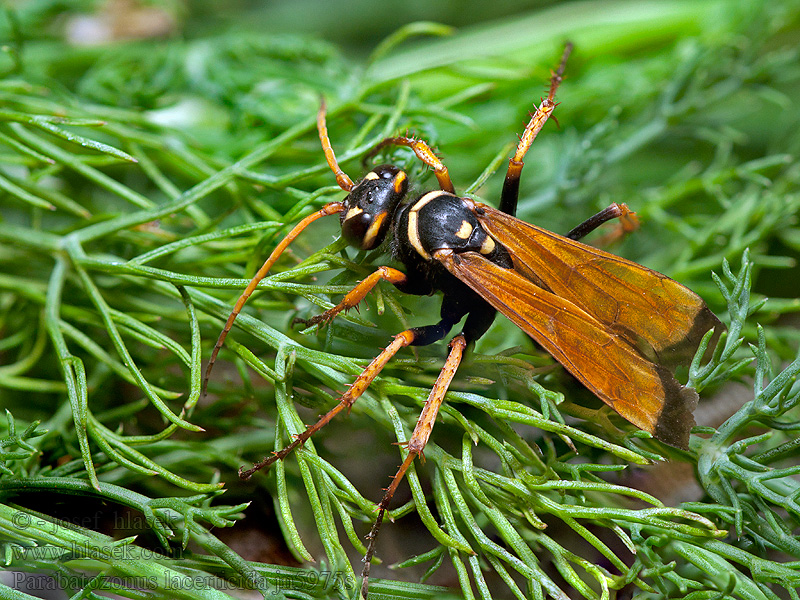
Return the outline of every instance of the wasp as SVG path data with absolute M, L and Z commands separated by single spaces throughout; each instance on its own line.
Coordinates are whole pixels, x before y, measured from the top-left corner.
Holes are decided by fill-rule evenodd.
M 336 306 L 308 320 L 296 319 L 310 326 L 325 324 L 341 312 L 354 307 L 383 279 L 402 292 L 416 295 L 443 294 L 439 322 L 430 325 L 411 328 L 395 335 L 390 344 L 371 362 L 333 408 L 281 450 L 239 474 L 244 478 L 288 455 L 341 412 L 349 410 L 394 355 L 404 347 L 428 345 L 443 339 L 463 319 L 463 329 L 450 341 L 448 355 L 407 444 L 407 454 L 379 504 L 377 516 L 368 537 L 362 588 L 364 598 L 375 540 L 390 501 L 415 457 L 422 455 L 445 395 L 468 345 L 485 334 L 499 311 L 525 332 L 587 388 L 627 420 L 667 444 L 687 449 L 698 393 L 676 381 L 674 367 L 688 364 L 708 330 L 720 331 L 722 325 L 697 294 L 661 273 L 577 241 L 607 221 L 619 218 L 624 228 L 635 229 L 635 215 L 623 204 L 613 204 L 562 236 L 515 218 L 523 158 L 556 107 L 555 98 L 572 46 L 568 43 L 558 68 L 551 76 L 548 95 L 531 116 L 507 169 L 498 209 L 457 195 L 446 167 L 424 141 L 404 136 L 385 139 L 373 152 L 388 145 L 408 147 L 433 170 L 440 188 L 408 200 L 408 175 L 396 166 L 385 164 L 375 167 L 356 183 L 339 167 L 328 135 L 324 100 L 317 116 L 317 127 L 326 161 L 347 196 L 342 202 L 331 202 L 298 223 L 276 247 L 237 301 L 215 346 L 205 374 L 204 390 L 221 346 L 243 306 L 287 246 L 312 222 L 325 216 L 340 214 L 341 234 L 349 244 L 362 250 L 376 249 L 391 235 L 391 254 L 405 269 L 382 266 L 355 286 Z

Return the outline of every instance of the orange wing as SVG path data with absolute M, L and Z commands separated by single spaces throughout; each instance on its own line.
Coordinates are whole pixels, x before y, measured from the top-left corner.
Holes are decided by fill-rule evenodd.
M 514 260 L 515 270 L 560 297 L 570 301 L 594 317 L 612 331 L 621 335 L 648 358 L 660 364 L 672 366 L 689 363 L 704 334 L 714 327 L 718 335 L 724 327 L 696 293 L 666 276 L 636 263 L 532 225 L 487 206 L 478 205 L 483 214 L 478 215 L 479 221 L 489 234 L 507 248 Z
M 686 449 L 698 396 L 695 391 L 680 384 L 667 366 L 686 361 L 692 356 L 705 332 L 714 327 L 721 329 L 720 323 L 696 294 L 665 276 L 635 263 L 536 227 L 483 205 L 479 205 L 478 216 L 485 230 L 508 250 L 514 263 L 514 269 L 502 268 L 474 252 L 455 254 L 449 251 L 438 252 L 435 257 L 454 275 L 472 288 L 543 347 L 591 391 L 629 421 L 670 445 Z

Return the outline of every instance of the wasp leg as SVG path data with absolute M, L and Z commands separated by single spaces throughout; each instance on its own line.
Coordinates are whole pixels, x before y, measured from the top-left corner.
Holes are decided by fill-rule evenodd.
M 462 319 L 467 310 L 457 296 L 445 296 L 441 310 L 441 320 L 436 324 L 412 328 L 397 334 L 391 343 L 373 360 L 339 399 L 339 403 L 313 425 L 300 434 L 287 446 L 260 461 L 247 470 L 240 469 L 240 478 L 248 479 L 253 473 L 285 457 L 333 419 L 339 413 L 345 409 L 349 411 L 353 404 L 369 386 L 392 357 L 402 348 L 410 345 L 419 346 L 429 345 L 443 339 L 457 322 Z M 486 305 L 486 311 L 470 313 L 465 324 L 465 335 L 476 335 L 468 339 L 478 339 L 490 325 L 495 313 L 494 309 Z M 383 267 L 370 276 L 375 280 L 369 285 L 365 285 L 367 280 L 362 281 L 350 294 L 363 285 L 361 298 L 382 278 L 381 273 L 384 269 L 390 276 L 393 272 L 399 275 L 396 282 L 391 279 L 386 279 L 400 285 L 409 283 L 401 272 L 387 267 Z
M 357 306 L 376 285 L 380 280 L 384 280 L 396 285 L 402 285 L 407 282 L 408 278 L 405 274 L 398 270 L 387 266 L 383 266 L 360 282 L 348 293 L 338 305 L 320 314 L 308 319 L 297 318 L 293 319 L 293 324 L 301 323 L 307 326 L 319 325 L 330 322 L 339 312 L 348 310 Z
M 322 217 L 332 215 L 342 211 L 344 207 L 342 203 L 334 202 L 325 205 L 324 207 L 300 221 L 284 238 L 276 247 L 242 293 L 229 316 L 223 329 L 218 338 L 206 368 L 202 386 L 202 394 L 205 398 L 210 376 L 218 354 L 235 320 L 249 298 L 288 245 L 309 225 L 314 221 Z
M 435 154 L 425 141 L 407 137 L 394 137 L 384 139 L 374 148 L 370 152 L 363 160 L 367 161 L 385 147 L 389 145 L 403 146 L 412 149 L 418 158 L 433 170 L 441 189 L 450 193 L 455 193 L 455 189 L 450 178 L 447 168 Z
M 410 345 L 422 346 L 431 344 L 442 339 L 462 317 L 464 313 L 450 312 L 443 304 L 442 318 L 439 323 L 422 327 L 411 328 L 396 335 L 391 343 L 375 358 L 369 364 L 353 383 L 345 394 L 340 397 L 338 404 L 311 426 L 301 433 L 287 446 L 260 461 L 247 470 L 241 469 L 239 474 L 242 479 L 249 479 L 256 471 L 284 458 L 332 420 L 339 413 L 346 408 L 349 413 L 350 408 L 371 384 L 389 361 L 400 349 Z
M 414 330 L 407 330 L 396 335 L 391 343 L 374 359 L 354 382 L 345 394 L 340 397 L 339 403 L 313 425 L 297 436 L 289 445 L 258 462 L 251 468 L 246 470 L 240 469 L 239 475 L 243 479 L 249 479 L 256 471 L 284 458 L 300 445 L 304 444 L 306 440 L 332 420 L 338 413 L 345 409 L 349 410 L 361 394 L 365 391 L 387 363 L 400 349 L 412 344 L 415 338 Z
M 414 459 L 418 456 L 424 459 L 423 451 L 428 441 L 439 410 L 449 386 L 460 364 L 467 341 L 463 333 L 455 337 L 449 344 L 450 352 L 443 368 L 429 395 L 407 446 L 408 454 L 386 490 L 383 498 L 378 506 L 378 515 L 367 537 L 368 543 L 367 552 L 364 558 L 365 565 L 362 574 L 361 598 L 367 598 L 369 573 L 371 560 L 374 554 L 376 541 L 385 513 L 394 494 Z
M 556 106 L 554 101 L 555 93 L 562 81 L 567 59 L 573 48 L 572 43 L 567 43 L 559 67 L 552 75 L 550 81 L 550 86 L 548 95 L 534 113 L 520 138 L 515 154 L 509 161 L 509 165 L 502 191 L 499 209 L 507 214 L 514 216 L 516 212 L 519 190 L 519 181 L 524 164 L 523 159 L 537 135 L 553 112 Z
M 638 219 L 635 212 L 631 211 L 624 203 L 613 203 L 596 214 L 577 226 L 567 233 L 565 237 L 575 240 L 579 240 L 606 222 L 613 219 L 619 219 L 619 226 L 617 230 L 605 236 L 598 241 L 599 245 L 607 244 L 621 237 L 638 229 L 639 225 Z

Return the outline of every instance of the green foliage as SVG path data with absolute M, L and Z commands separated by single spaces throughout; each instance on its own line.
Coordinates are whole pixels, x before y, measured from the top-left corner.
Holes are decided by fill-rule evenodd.
M 303 449 L 246 485 L 235 476 L 238 468 L 281 446 L 328 407 L 394 331 L 434 320 L 436 300 L 408 297 L 384 285 L 366 303 L 369 310 L 343 316 L 319 333 L 291 330 L 290 319 L 327 308 L 385 258 L 345 250 L 333 223 L 318 223 L 298 240 L 241 315 L 220 357 L 207 402 L 200 399 L 201 368 L 236 297 L 275 242 L 293 223 L 327 201 L 341 198 L 315 137 L 315 119 L 320 93 L 329 101 L 328 125 L 341 164 L 353 178 L 363 172 L 359 159 L 382 138 L 411 129 L 436 145 L 458 187 L 491 203 L 497 198 L 510 142 L 569 38 L 576 45 L 555 110 L 561 128 L 549 124 L 528 154 L 519 215 L 561 233 L 613 201 L 626 201 L 641 217 L 642 228 L 615 250 L 684 282 L 700 292 L 728 327 L 710 362 L 693 364 L 687 378 L 710 403 L 736 381 L 750 382 L 754 398 L 716 424 L 696 429 L 688 453 L 665 447 L 597 403 L 510 323 L 498 321 L 460 369 L 424 458 L 408 472 L 409 495 L 384 526 L 382 541 L 416 517 L 424 531 L 393 572 L 384 569 L 370 590 L 376 598 L 442 598 L 443 588 L 393 579 L 457 580 L 464 598 L 611 598 L 622 589 L 638 598 L 796 598 L 800 579 L 798 432 L 798 258 L 800 250 L 796 97 L 800 87 L 800 3 L 668 2 L 653 4 L 619 2 L 569 3 L 457 32 L 428 22 L 402 27 L 363 62 L 349 63 L 333 45 L 308 37 L 236 30 L 192 39 L 74 48 L 52 34 L 73 13 L 68 4 L 39 2 L 5 15 L 0 110 L 0 394 L 8 418 L 0 428 L 0 562 L 9 570 L 48 574 L 75 596 L 227 598 L 231 583 L 281 598 L 350 597 L 380 488 L 405 451 L 391 444 L 407 439 L 443 360 L 440 345 L 398 356 L 345 418 L 320 432 Z M 313 569 L 245 560 L 217 528 L 245 526 L 269 510 L 296 561 L 321 560 Z M 69 511 L 94 501 L 139 515 L 153 545 L 71 522 Z M 665 458 L 695 466 L 702 493 L 692 498 L 659 498 L 635 486 Z M 404 165 L 418 191 L 432 182 L 410 153 L 400 149 L 381 158 Z

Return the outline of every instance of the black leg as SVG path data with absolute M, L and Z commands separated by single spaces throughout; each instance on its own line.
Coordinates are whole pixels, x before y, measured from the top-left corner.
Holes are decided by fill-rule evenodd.
M 481 338 L 486 332 L 492 324 L 495 318 L 497 311 L 487 303 L 484 303 L 470 311 L 461 334 L 465 339 L 468 344 Z
M 618 218 L 620 219 L 622 230 L 625 234 L 638 228 L 638 221 L 634 212 L 630 211 L 626 204 L 613 203 L 608 207 L 602 210 L 568 232 L 565 237 L 575 240 L 579 240 L 593 231 L 598 227 L 610 220 Z

